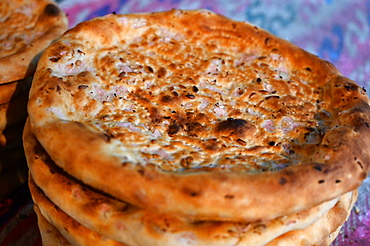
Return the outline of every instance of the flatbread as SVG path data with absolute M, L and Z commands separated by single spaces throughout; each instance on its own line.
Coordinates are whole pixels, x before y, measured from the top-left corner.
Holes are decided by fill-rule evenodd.
M 269 221 L 248 223 L 238 222 L 233 223 L 229 222 L 192 221 L 186 218 L 158 213 L 145 209 L 141 209 L 127 203 L 122 202 L 93 190 L 69 177 L 56 166 L 48 156 L 29 130 L 28 124 L 26 124 L 24 140 L 28 163 L 33 180 L 50 200 L 67 214 L 83 225 L 114 240 L 133 246 L 146 245 L 157 246 L 187 245 L 190 241 L 192 246 L 234 245 L 238 242 L 240 246 L 247 245 L 262 246 L 277 237 L 289 231 L 305 228 L 317 220 L 337 203 L 339 197 L 318 206 L 302 212 Z
M 57 5 L 54 1 L 48 0 L 6 0 L 0 2 L 0 66 L 2 71 L 0 75 L 0 84 L 16 81 L 30 76 L 33 74 L 36 67 L 40 52 L 46 47 L 55 39 L 59 37 L 63 32 L 67 30 L 67 17 Z
M 298 246 L 329 245 L 328 242 L 332 240 L 331 233 L 335 233 L 338 226 L 337 222 L 345 223 L 344 222 L 349 213 L 350 209 L 353 205 L 356 199 L 353 195 L 353 192 L 349 192 L 342 197 L 335 206 L 326 213 L 315 223 L 305 229 L 292 231 L 273 240 L 265 246 L 276 246 L 280 245 L 289 246 Z M 44 196 L 42 192 L 34 183 L 32 177 L 30 177 L 30 188 L 33 199 L 41 211 L 42 215 L 62 233 L 72 244 L 83 245 L 122 245 L 112 240 L 105 239 L 105 242 L 101 242 L 102 236 L 94 231 L 84 227 L 65 213 Z M 184 238 L 184 245 L 193 245 L 194 242 L 190 236 L 189 238 Z M 152 245 L 156 245 L 155 241 L 147 243 L 139 243 L 140 246 Z M 244 245 L 243 242 L 237 242 L 233 245 Z M 246 245 L 254 245 L 253 243 L 245 244 Z M 318 239 L 324 240 L 319 242 Z
M 173 10 L 167 12 L 124 15 L 111 15 L 79 24 L 46 50 L 40 60 L 30 93 L 29 112 L 33 132 L 56 164 L 74 177 L 115 197 L 133 204 L 166 213 L 192 217 L 198 220 L 224 220 L 247 221 L 266 220 L 306 209 L 332 199 L 357 188 L 370 171 L 370 160 L 368 144 L 370 137 L 369 101 L 364 90 L 354 82 L 344 77 L 329 63 L 248 23 L 234 21 L 206 10 L 190 11 Z
M 29 181 L 30 191 L 36 206 L 38 207 L 42 215 L 49 223 L 56 227 L 59 232 L 73 245 L 91 245 L 98 246 L 102 245 L 107 246 L 126 246 L 125 244 L 119 243 L 103 236 L 83 226 L 74 220 L 66 214 L 55 205 L 46 198 L 33 182 L 30 176 Z
M 0 85 L 0 105 L 9 102 L 12 98 L 16 98 L 16 97 L 24 92 L 29 90 L 33 78 L 32 76 L 18 81 L 12 82 L 8 82 L 10 83 Z
M 347 220 L 354 205 L 357 199 L 358 193 L 357 189 L 353 192 L 347 193 L 346 195 L 342 196 L 340 200 L 327 214 L 311 225 L 305 229 L 299 230 L 293 232 L 289 232 L 277 238 L 270 243 L 265 246 L 329 246 L 333 242 L 340 230 L 345 221 Z
M 60 233 L 57 229 L 44 218 L 39 209 L 35 204 L 34 209 L 38 218 L 38 225 L 40 232 L 42 240 L 42 245 L 45 246 L 72 246 Z
M 25 121 L 28 115 L 27 110 L 28 94 L 30 93 L 27 91 L 25 91 L 17 97 L 8 102 L 4 104 L 0 105 L 0 131 L 4 131 L 4 129 L 5 129 L 23 121 Z

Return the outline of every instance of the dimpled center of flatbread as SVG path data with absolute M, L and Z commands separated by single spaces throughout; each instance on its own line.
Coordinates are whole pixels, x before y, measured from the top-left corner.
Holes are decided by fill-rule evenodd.
M 264 171 L 278 171 L 290 165 L 300 164 L 299 156 L 295 156 L 292 144 L 316 144 L 321 142 L 320 133 L 317 129 L 319 124 L 315 116 L 318 109 L 319 92 L 309 84 L 310 75 L 302 76 L 301 72 L 291 71 L 287 62 L 278 50 L 268 52 L 258 48 L 244 48 L 243 41 L 235 33 L 222 30 L 216 30 L 210 34 L 189 31 L 185 37 L 183 33 L 159 27 L 149 27 L 139 36 L 95 53 L 78 45 L 64 41 L 66 49 L 55 56 L 49 58 L 53 65 L 51 74 L 62 79 L 67 90 L 73 94 L 71 108 L 74 119 L 85 123 L 105 133 L 112 139 L 120 140 L 120 146 L 124 149 L 122 160 L 126 161 L 157 164 L 163 170 L 192 170 L 202 168 L 210 168 L 224 170 L 257 172 Z M 145 27 L 145 19 L 130 23 L 138 28 Z M 62 119 L 68 117 L 56 109 L 50 109 Z
M 6 57 L 14 54 L 22 47 L 26 45 L 31 43 L 34 39 L 42 35 L 44 33 L 35 29 L 35 24 L 36 26 L 38 15 L 34 13 L 39 9 L 36 1 L 31 1 L 27 0 L 22 1 L 16 0 L 13 1 L 7 0 L 0 2 L 0 58 Z

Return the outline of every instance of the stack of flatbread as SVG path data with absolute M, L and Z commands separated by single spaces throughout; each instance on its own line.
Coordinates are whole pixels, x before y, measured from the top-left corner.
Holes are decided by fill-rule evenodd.
M 7 195 L 21 184 L 27 181 L 27 170 L 22 143 L 22 134 L 25 121 L 27 117 L 27 107 L 28 95 L 34 71 L 41 51 L 55 39 L 59 37 L 67 28 L 67 21 L 65 16 L 59 8 L 52 1 L 46 0 L 6 0 L 0 2 L 0 67 L 1 71 L 0 76 L 0 188 L 0 199 Z
M 357 198 L 357 189 L 370 171 L 370 158 L 368 144 L 370 137 L 370 106 L 365 91 L 354 82 L 344 77 L 329 63 L 248 23 L 234 21 L 206 10 L 183 11 L 173 10 L 168 12 L 122 15 L 109 15 L 79 24 L 46 49 L 40 59 L 31 89 L 28 107 L 29 116 L 24 133 L 24 145 L 30 172 L 29 184 L 39 218 L 40 229 L 45 244 L 154 246 L 195 245 L 219 246 L 238 245 L 329 245 L 339 232 Z

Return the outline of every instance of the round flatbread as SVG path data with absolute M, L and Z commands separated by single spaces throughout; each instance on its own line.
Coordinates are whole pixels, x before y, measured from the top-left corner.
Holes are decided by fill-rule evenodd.
M 0 105 L 9 102 L 12 98 L 16 98 L 16 97 L 24 92 L 29 90 L 33 77 L 28 77 L 28 78 L 13 82 L 12 82 L 5 84 L 0 85 Z
M 119 243 L 115 241 L 105 237 L 83 226 L 76 221 L 71 218 L 44 196 L 42 192 L 33 182 L 31 176 L 29 179 L 29 184 L 32 197 L 35 202 L 35 204 L 39 209 L 42 215 L 49 223 L 56 227 L 59 232 L 73 245 L 90 246 L 88 245 L 101 246 L 126 246 L 125 244 Z
M 57 228 L 48 222 L 41 213 L 41 212 L 37 206 L 35 204 L 34 209 L 38 218 L 38 228 L 39 228 L 42 240 L 42 245 L 45 246 L 72 246 L 60 233 Z
M 1 69 L 0 80 L 0 84 L 16 81 L 30 76 L 34 73 L 40 53 L 45 48 L 55 39 L 59 37 L 67 28 L 67 17 L 57 5 L 54 1 L 48 0 L 6 0 L 0 2 L 0 28 L 1 32 L 0 39 L 0 65 Z
M 286 246 L 329 245 L 328 242 L 333 239 L 331 233 L 335 233 L 337 228 L 341 226 L 345 221 L 353 204 L 356 199 L 353 194 L 353 192 L 349 192 L 341 197 L 337 204 L 320 218 L 317 222 L 306 228 L 301 230 L 295 230 L 274 239 L 267 245 L 270 246 L 278 246 L 282 245 Z M 61 232 L 72 244 L 83 245 L 122 245 L 115 241 L 106 238 L 98 233 L 83 226 L 65 213 L 50 201 L 34 183 L 32 177 L 30 177 L 30 188 L 32 196 L 36 204 L 39 208 L 43 216 Z M 195 245 L 192 237 L 183 238 L 183 245 Z M 157 245 L 155 241 L 148 242 L 138 242 L 138 245 L 142 246 L 151 245 Z M 254 245 L 252 241 L 248 243 L 244 241 L 241 245 Z M 337 222 L 342 222 L 338 226 Z M 239 245 L 239 241 L 235 243 Z M 219 245 L 223 245 L 221 242 Z
M 113 196 L 133 204 L 162 212 L 192 217 L 199 220 L 241 220 L 246 221 L 265 220 L 307 209 L 357 188 L 368 174 L 370 165 L 369 148 L 364 147 L 370 138 L 370 106 L 365 91 L 354 82 L 344 77 L 329 63 L 248 23 L 234 21 L 206 10 L 192 11 L 173 10 L 168 12 L 125 15 L 111 15 L 79 24 L 46 50 L 40 60 L 30 93 L 29 112 L 33 132 L 57 165 L 76 178 Z
M 247 245 L 262 246 L 277 237 L 289 231 L 305 228 L 318 219 L 336 204 L 339 198 L 334 199 L 318 206 L 299 213 L 268 221 L 260 222 L 218 222 L 194 221 L 176 216 L 171 216 L 153 211 L 138 208 L 95 191 L 71 178 L 60 170 L 51 160 L 29 130 L 28 124 L 26 124 L 24 141 L 28 164 L 32 178 L 50 200 L 71 217 L 83 225 L 101 234 L 120 242 L 133 246 L 146 245 L 158 246 L 187 245 L 190 241 L 192 246 L 235 245 L 238 241 L 240 246 Z
M 277 238 L 273 241 L 264 246 L 305 246 L 309 245 L 316 246 L 329 246 L 333 242 L 340 230 L 342 226 L 347 219 L 357 199 L 358 194 L 357 190 L 343 195 L 339 202 L 321 218 L 305 229 L 289 232 Z

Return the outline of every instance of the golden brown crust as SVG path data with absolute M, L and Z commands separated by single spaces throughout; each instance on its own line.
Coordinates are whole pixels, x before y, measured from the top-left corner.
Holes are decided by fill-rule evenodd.
M 80 24 L 47 49 L 41 59 L 31 91 L 29 107 L 32 130 L 55 162 L 73 176 L 94 187 L 133 204 L 170 213 L 191 216 L 198 219 L 237 220 L 264 220 L 306 209 L 357 188 L 369 172 L 369 154 L 366 145 L 369 133 L 369 104 L 365 92 L 353 82 L 345 78 L 330 64 L 262 30 L 245 23 L 233 21 L 205 10 L 195 11 L 173 11 L 161 13 L 104 17 Z
M 134 206 L 99 193 L 71 178 L 60 170 L 50 159 L 29 130 L 30 125 L 26 124 L 24 140 L 30 172 L 34 181 L 43 191 L 46 196 L 55 204 L 78 222 L 99 233 L 115 240 L 131 245 L 181 245 L 190 240 L 193 245 L 233 245 L 237 242 L 241 245 L 263 245 L 285 232 L 305 228 L 318 219 L 336 204 L 339 198 L 293 215 L 262 222 L 230 222 L 192 221 L 188 219 L 138 208 Z
M 52 41 L 60 36 L 63 32 L 67 30 L 67 19 L 65 15 L 55 2 L 50 0 L 7 0 L 0 3 L 0 9 L 2 16 L 0 23 L 0 27 L 2 31 L 2 37 L 0 41 L 0 66 L 2 69 L 0 76 L 0 84 L 6 83 L 22 79 L 32 75 L 36 67 L 39 56 L 42 50 L 49 45 Z
M 357 189 L 344 195 L 341 199 L 328 213 L 305 229 L 294 231 L 289 232 L 277 238 L 266 245 L 267 246 L 329 246 L 336 237 L 340 229 L 347 219 L 350 214 L 352 208 L 357 200 L 358 193 Z
M 102 245 L 111 246 L 126 246 L 126 245 L 112 240 L 101 235 L 83 226 L 74 220 L 66 214 L 55 205 L 43 195 L 42 191 L 33 183 L 32 176 L 29 179 L 29 185 L 32 197 L 39 209 L 41 213 L 48 222 L 57 228 L 60 233 L 73 245 L 94 245 L 98 246 Z
M 326 213 L 317 221 L 304 229 L 291 231 L 276 238 L 265 246 L 277 246 L 281 245 L 288 246 L 309 246 L 319 245 L 328 246 L 335 238 L 336 234 L 348 216 L 357 198 L 357 190 L 343 195 L 336 205 Z M 91 243 L 96 243 L 93 245 L 104 245 L 100 240 L 96 240 L 95 237 L 101 238 L 101 235 L 81 225 L 66 214 L 44 196 L 42 192 L 35 184 L 31 176 L 29 182 L 31 193 L 36 204 L 40 209 L 43 216 L 63 233 L 72 242 L 78 242 L 78 245 L 91 245 Z M 252 242 L 242 240 L 237 242 L 238 245 L 257 245 Z M 117 242 L 107 239 L 104 241 L 105 245 L 122 245 Z M 182 240 L 187 245 L 194 243 L 193 238 L 189 237 Z M 149 244 L 138 241 L 138 245 L 143 246 Z M 157 241 L 152 241 L 149 245 L 156 245 Z M 263 232 L 263 228 L 256 229 L 257 231 L 262 230 Z
M 42 240 L 42 245 L 45 246 L 72 246 L 60 233 L 57 228 L 48 222 L 43 216 L 36 204 L 34 208 L 38 218 L 38 225 L 40 232 Z

